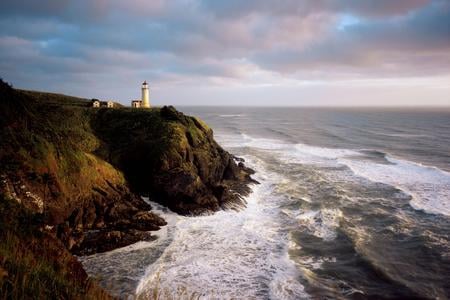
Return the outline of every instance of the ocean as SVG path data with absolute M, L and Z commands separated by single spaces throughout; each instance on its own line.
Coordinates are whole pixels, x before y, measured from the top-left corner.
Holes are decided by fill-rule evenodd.
M 260 184 L 254 185 L 252 194 L 246 199 L 247 207 L 241 211 L 222 211 L 210 216 L 188 217 L 179 216 L 153 202 L 154 209 L 168 221 L 168 225 L 155 234 L 160 238 L 153 242 L 142 242 L 114 251 L 81 258 L 89 273 L 96 276 L 107 289 L 124 298 L 130 295 L 145 299 L 158 295 L 162 298 L 239 299 L 446 299 L 450 298 L 450 109 L 420 108 L 267 108 L 233 107 L 185 107 L 179 109 L 188 114 L 200 117 L 212 127 L 217 141 L 228 151 L 245 159 L 245 164 L 256 171 L 255 178 Z

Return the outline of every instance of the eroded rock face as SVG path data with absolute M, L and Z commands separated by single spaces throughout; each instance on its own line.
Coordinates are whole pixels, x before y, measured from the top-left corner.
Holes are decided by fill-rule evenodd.
M 244 166 L 242 162 L 238 165 L 234 157 L 220 147 L 213 138 L 213 131 L 199 119 L 192 117 L 186 116 L 172 107 L 167 106 L 144 115 L 136 114 L 132 122 L 119 129 L 114 126 L 108 130 L 105 124 L 112 124 L 118 119 L 124 119 L 124 112 L 116 111 L 104 111 L 98 115 L 95 123 L 99 131 L 104 147 L 103 153 L 109 153 L 110 162 L 122 170 L 129 182 L 132 189 L 138 193 L 149 196 L 154 200 L 181 214 L 188 215 L 211 213 L 220 209 L 241 207 L 245 204 L 242 198 L 250 191 L 248 184 L 254 182 L 250 177 L 252 171 Z M 127 138 L 118 142 L 113 133 L 120 130 L 125 131 L 122 136 Z M 169 137 L 165 139 L 154 139 L 155 136 Z M 125 128 L 132 128 L 129 132 Z
M 245 205 L 243 197 L 250 192 L 249 183 L 255 183 L 250 176 L 253 172 L 242 164 L 237 165 L 233 156 L 221 148 L 215 141 L 213 137 L 213 131 L 197 118 L 184 116 L 172 107 L 162 107 L 161 114 L 164 118 L 173 119 L 182 124 L 179 128 L 179 135 L 172 147 L 177 152 L 164 158 L 169 161 L 176 161 L 176 154 L 184 157 L 183 161 L 179 164 L 167 169 L 162 169 L 160 174 L 155 175 L 158 182 L 171 182 L 172 184 L 160 185 L 165 189 L 159 191 L 168 199 L 167 205 L 173 210 L 182 214 L 191 214 L 208 213 L 227 208 L 238 208 Z M 171 180 L 163 180 L 169 178 Z
M 91 201 L 86 201 L 85 206 L 74 210 L 68 221 L 62 224 L 58 224 L 55 228 L 57 235 L 72 252 L 78 255 L 85 255 L 112 250 L 116 248 L 126 246 L 141 240 L 149 240 L 154 237 L 147 231 L 154 231 L 167 224 L 164 219 L 150 211 L 152 207 L 141 199 L 141 198 L 127 191 L 127 193 L 118 193 L 115 191 L 104 191 L 104 194 L 98 195 Z

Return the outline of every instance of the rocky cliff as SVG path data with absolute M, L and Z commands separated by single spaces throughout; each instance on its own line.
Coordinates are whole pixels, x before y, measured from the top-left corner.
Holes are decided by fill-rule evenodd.
M 100 110 L 93 116 L 91 124 L 102 142 L 95 154 L 123 171 L 124 175 L 132 190 L 142 195 L 147 195 L 154 200 L 181 214 L 192 215 L 213 212 L 223 208 L 238 208 L 244 204 L 241 196 L 249 192 L 247 184 L 252 181 L 248 174 L 252 172 L 241 164 L 237 165 L 233 156 L 226 152 L 214 141 L 212 130 L 198 118 L 186 116 L 171 107 L 163 107 L 162 109 L 144 110 Z
M 140 198 L 145 196 L 164 205 L 181 214 L 190 215 L 209 213 L 226 208 L 238 208 L 244 205 L 242 196 L 249 192 L 248 183 L 252 182 L 250 177 L 251 171 L 225 151 L 214 141 L 212 130 L 199 119 L 187 116 L 170 107 L 155 109 L 104 108 L 98 109 L 90 108 L 88 100 L 60 95 L 16 90 L 0 81 L 0 168 L 2 201 L 12 201 L 25 210 L 28 216 L 38 216 L 38 221 L 33 227 L 58 245 L 71 252 L 80 255 L 109 250 L 145 239 L 154 238 L 149 231 L 156 230 L 165 225 L 165 220 L 151 212 L 151 206 Z M 0 266 L 7 266 L 7 261 L 0 256 Z

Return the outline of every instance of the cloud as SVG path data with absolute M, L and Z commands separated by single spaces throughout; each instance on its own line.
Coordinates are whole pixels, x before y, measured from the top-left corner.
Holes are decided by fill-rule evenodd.
M 339 1 L 329 0 L 317 0 L 313 1 L 303 0 L 281 0 L 277 1 L 265 0 L 249 0 L 244 2 L 237 0 L 220 1 L 210 0 L 202 0 L 201 5 L 206 9 L 221 17 L 236 17 L 255 13 L 262 14 L 303 16 L 318 13 L 349 13 L 373 17 L 380 17 L 401 15 L 420 8 L 429 3 L 429 0 L 398 0 L 394 1 L 388 0 L 367 0 L 363 1 L 357 0 L 343 0 Z
M 442 73 L 448 73 L 448 68 L 450 64 L 450 8 L 443 2 L 437 2 L 424 9 L 399 19 L 379 20 L 368 20 L 347 26 L 344 31 L 337 29 L 329 37 L 302 49 L 286 48 L 259 53 L 253 59 L 264 68 L 287 73 L 308 70 L 322 71 L 324 73 L 334 72 L 338 75 L 349 73 L 382 76 L 428 75 Z
M 340 1 L 326 0 L 307 1 L 299 0 L 250 0 L 246 1 L 178 0 L 133 1 L 117 0 L 42 1 L 4 0 L 0 3 L 0 66 L 4 77 L 17 81 L 35 78 L 34 85 L 53 86 L 52 80 L 57 77 L 70 78 L 73 86 L 94 86 L 90 77 L 98 86 L 121 78 L 124 73 L 129 81 L 145 78 L 161 85 L 223 85 L 227 84 L 252 85 L 270 80 L 288 81 L 357 79 L 394 77 L 439 76 L 449 75 L 450 71 L 450 2 L 446 0 L 344 0 Z
M 115 17 L 119 14 L 125 14 L 143 18 L 157 15 L 163 13 L 166 7 L 168 7 L 170 2 L 165 0 L 154 0 L 150 1 L 140 0 L 129 1 L 123 0 L 79 0 L 75 1 L 67 0 L 45 0 L 37 1 L 15 0 L 3 0 L 0 4 L 0 14 L 4 16 L 18 16 L 33 17 L 50 18 L 73 22 L 82 22 L 97 23 L 111 17 Z

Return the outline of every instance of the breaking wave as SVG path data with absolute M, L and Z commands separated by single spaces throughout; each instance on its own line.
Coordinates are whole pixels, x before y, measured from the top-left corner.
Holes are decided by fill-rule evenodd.
M 326 165 L 343 165 L 351 169 L 355 176 L 363 177 L 371 181 L 387 184 L 395 187 L 412 196 L 410 203 L 413 208 L 430 213 L 439 214 L 450 216 L 450 173 L 434 167 L 430 167 L 409 161 L 391 157 L 387 154 L 379 151 L 362 149 L 358 150 L 317 147 L 304 144 L 289 144 L 280 140 L 260 138 L 253 138 L 243 133 L 239 140 L 234 139 L 230 144 L 230 138 L 224 137 L 224 144 L 229 147 L 249 147 L 258 149 L 275 151 L 279 155 L 279 159 L 286 163 L 296 163 Z M 384 161 L 380 163 L 380 154 Z
M 147 270 L 136 290 L 137 297 L 146 298 L 156 291 L 162 291 L 164 297 L 176 297 L 184 289 L 191 295 L 208 298 L 222 299 L 243 298 L 259 298 L 296 299 L 308 297 L 303 286 L 297 279 L 300 274 L 288 257 L 287 250 L 288 238 L 283 221 L 275 208 L 279 200 L 276 196 L 272 196 L 273 183 L 277 181 L 276 175 L 265 172 L 261 166 L 247 159 L 248 164 L 258 170 L 257 180 L 261 181 L 261 185 L 255 186 L 252 193 L 247 200 L 247 208 L 242 211 L 222 211 L 210 216 L 192 217 L 180 217 L 167 225 L 173 228 L 173 239 L 164 252 Z

